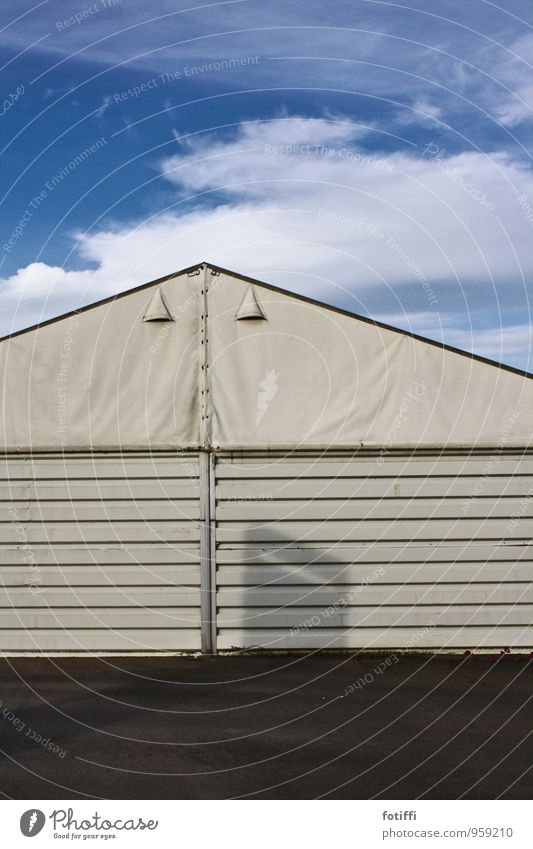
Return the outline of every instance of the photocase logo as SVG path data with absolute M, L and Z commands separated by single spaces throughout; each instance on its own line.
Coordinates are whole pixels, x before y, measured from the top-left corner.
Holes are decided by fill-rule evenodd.
M 20 829 L 23 835 L 27 837 L 32 837 L 36 835 L 41 831 L 45 824 L 46 818 L 43 812 L 37 809 L 30 809 L 23 813 L 20 819 Z
M 272 369 L 267 373 L 265 378 L 259 382 L 259 390 L 257 400 L 256 426 L 260 423 L 268 408 L 270 401 L 274 398 L 278 391 L 278 375 L 274 369 Z

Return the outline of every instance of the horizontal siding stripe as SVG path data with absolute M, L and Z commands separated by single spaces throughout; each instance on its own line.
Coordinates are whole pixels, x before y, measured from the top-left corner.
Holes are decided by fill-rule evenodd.
M 55 564 L 62 566 L 81 564 L 92 565 L 97 564 L 103 567 L 116 564 L 173 564 L 178 568 L 183 564 L 199 564 L 198 544 L 192 543 L 183 543 L 177 544 L 161 542 L 155 543 L 149 548 L 134 544 L 127 546 L 115 541 L 115 544 L 106 544 L 80 547 L 74 543 L 68 547 L 53 546 L 53 548 L 45 544 L 35 544 L 30 547 L 24 546 L 3 546 L 0 550 L 0 566 L 20 566 L 29 567 Z
M 82 502 L 70 501 L 54 503 L 40 502 L 32 504 L 17 502 L 8 505 L 0 504 L 0 529 L 2 523 L 17 521 L 22 523 L 31 522 L 61 522 L 74 521 L 78 522 L 95 521 L 158 521 L 199 520 L 199 507 L 198 500 L 189 502 L 152 501 L 148 502 L 131 500 L 130 502 L 111 502 L 107 503 L 97 502 Z
M 387 628 L 379 627 L 373 628 L 363 628 L 311 629 L 295 634 L 289 629 L 223 629 L 219 635 L 218 646 L 221 651 L 239 647 L 262 648 L 274 651 L 286 649 L 393 649 L 401 650 L 494 648 L 498 652 L 502 646 L 529 649 L 533 646 L 533 628 L 524 628 L 520 626 L 468 627 L 437 627 L 419 628 L 407 627 Z
M 33 501 L 40 503 L 51 501 L 77 501 L 142 500 L 146 502 L 153 499 L 173 499 L 178 501 L 197 500 L 199 495 L 199 484 L 198 480 L 181 482 L 166 478 L 156 481 L 148 479 L 142 480 L 132 478 L 123 481 L 115 479 L 79 480 L 15 481 L 0 484 L 0 502 Z
M 481 563 L 465 566 L 454 563 L 422 564 L 392 564 L 385 562 L 369 570 L 366 565 L 354 566 L 327 565 L 277 566 L 266 567 L 249 565 L 238 567 L 225 566 L 218 568 L 218 586 L 251 586 L 275 584 L 279 585 L 328 584 L 354 585 L 370 579 L 373 585 L 386 584 L 500 582 L 506 580 L 521 582 L 532 580 L 533 564 L 529 563 L 518 564 L 506 562 L 500 563 Z
M 505 582 L 505 584 L 498 583 L 445 585 L 424 584 L 420 586 L 387 585 L 373 586 L 355 585 L 348 590 L 344 587 L 287 586 L 275 587 L 271 585 L 259 588 L 219 588 L 217 595 L 217 602 L 220 607 L 249 607 L 254 606 L 280 608 L 291 605 L 296 606 L 321 606 L 325 607 L 333 605 L 359 606 L 376 605 L 459 604 L 477 604 L 496 603 L 500 604 L 533 603 L 533 587 L 531 582 Z
M 155 586 L 164 584 L 178 586 L 199 586 L 200 579 L 198 566 L 192 568 L 186 565 L 166 564 L 140 564 L 133 568 L 129 565 L 113 566 L 105 566 L 99 562 L 88 567 L 70 566 L 44 566 L 36 568 L 5 567 L 0 574 L 0 587 L 24 587 L 31 583 L 34 587 L 43 588 L 58 586 Z
M 142 543 L 157 542 L 197 542 L 199 538 L 199 525 L 192 522 L 169 521 L 165 523 L 161 522 L 141 522 L 133 520 L 127 523 L 101 522 L 81 525 L 73 522 L 57 523 L 12 523 L 0 525 L 0 543 L 15 544 L 23 535 L 27 544 L 51 543 L 55 544 L 89 542 L 93 543 L 134 542 Z
M 200 612 L 198 608 L 167 607 L 156 609 L 141 607 L 135 608 L 113 608 L 71 609 L 41 610 L 21 608 L 9 611 L 2 611 L 0 622 L 0 642 L 3 629 L 21 628 L 26 629 L 56 628 L 60 627 L 71 629 L 94 628 L 200 628 Z
M 296 621 L 293 608 L 273 611 L 268 608 L 243 608 L 236 611 L 230 607 L 219 612 L 218 618 L 219 626 L 226 628 L 242 627 L 263 629 L 285 627 L 299 630 L 312 629 L 316 627 L 326 628 L 357 627 L 425 627 L 430 623 L 434 626 L 491 626 L 514 625 L 530 627 L 533 620 L 533 605 L 516 605 L 494 604 L 480 607 L 476 605 L 432 606 L 397 606 L 377 609 L 371 606 L 353 607 L 335 611 L 329 615 L 324 615 L 322 608 L 306 607 L 299 609 Z
M 277 461 L 250 462 L 221 460 L 217 462 L 217 476 L 219 480 L 229 478 L 233 480 L 252 479 L 260 479 L 263 485 L 265 479 L 275 479 L 287 478 L 294 480 L 302 479 L 345 478 L 364 478 L 369 476 L 390 477 L 430 476 L 433 478 L 443 476 L 467 476 L 471 477 L 492 476 L 533 475 L 533 458 L 519 454 L 512 458 L 499 456 L 496 452 L 485 457 L 472 459 L 467 456 L 455 459 L 435 457 L 431 459 L 425 458 L 409 457 L 404 460 L 384 458 L 372 458 L 331 462 L 318 457 L 314 460 L 307 459 L 302 461 L 281 459 Z
M 495 498 L 475 499 L 470 503 L 463 498 L 417 499 L 377 499 L 373 498 L 357 499 L 332 499 L 314 498 L 310 500 L 278 500 L 220 501 L 217 505 L 217 518 L 219 522 L 252 520 L 256 523 L 264 521 L 316 520 L 320 521 L 339 520 L 384 519 L 461 519 L 466 515 L 471 518 L 499 517 L 509 519 L 522 508 L 520 498 Z M 0 519 L 3 512 L 0 506 Z
M 315 478 L 311 480 L 275 479 L 262 480 L 260 486 L 256 481 L 223 479 L 217 483 L 216 496 L 220 501 L 229 500 L 244 502 L 248 500 L 267 499 L 277 499 L 352 498 L 416 498 L 449 497 L 466 498 L 474 494 L 481 501 L 486 497 L 497 497 L 501 496 L 518 497 L 525 495 L 533 484 L 533 475 L 518 475 L 512 476 L 503 475 L 472 479 L 467 476 L 404 477 L 399 476 L 381 477 L 339 478 L 335 479 Z M 481 493 L 476 490 L 476 483 L 482 483 Z
M 59 629 L 7 630 L 1 631 L 1 651 L 10 653 L 34 651 L 44 652 L 59 651 L 87 652 L 104 651 L 127 651 L 132 652 L 155 651 L 174 651 L 199 650 L 201 642 L 200 629 L 152 628 L 142 629 L 136 628 L 113 630 L 101 629 L 77 629 L 63 630 Z
M 78 460 L 66 456 L 64 460 L 50 459 L 42 459 L 31 461 L 11 458 L 7 461 L 0 461 L 0 481 L 21 480 L 48 480 L 59 479 L 63 481 L 80 479 L 99 480 L 108 478 L 124 480 L 135 479 L 146 479 L 151 481 L 168 478 L 181 480 L 198 479 L 199 475 L 198 461 L 174 458 L 154 460 L 137 458 L 133 460 L 125 458 L 123 462 L 105 459 L 95 456 L 93 460 Z
M 411 563 L 430 562 L 485 562 L 493 560 L 514 561 L 524 559 L 533 560 L 533 545 L 499 544 L 494 543 L 490 545 L 468 542 L 461 544 L 437 541 L 432 543 L 408 543 L 398 546 L 382 543 L 360 544 L 334 543 L 324 548 L 305 547 L 299 548 L 290 548 L 286 545 L 274 544 L 262 547 L 243 546 L 239 547 L 221 546 L 217 551 L 217 561 L 219 565 L 247 563 L 254 564 L 287 563 L 291 564 L 328 563 L 360 563 L 407 562 Z
M 377 520 L 329 521 L 272 522 L 267 524 L 221 523 L 216 533 L 220 542 L 244 542 L 248 543 L 275 542 L 279 545 L 286 545 L 300 541 L 366 541 L 381 540 L 385 541 L 436 540 L 448 539 L 453 540 L 502 540 L 506 538 L 530 540 L 533 535 L 533 519 L 524 518 L 520 520 L 518 530 L 510 528 L 509 519 L 475 519 L 465 518 L 454 520 L 431 518 L 424 521 L 405 519 L 386 521 Z
M 0 589 L 0 608 L 36 607 L 49 608 L 72 607 L 87 608 L 110 607 L 163 607 L 198 606 L 200 602 L 200 590 L 193 587 L 160 585 L 162 586 L 103 586 L 95 587 L 76 586 L 71 589 L 60 587 L 45 588 L 37 593 L 33 587 Z

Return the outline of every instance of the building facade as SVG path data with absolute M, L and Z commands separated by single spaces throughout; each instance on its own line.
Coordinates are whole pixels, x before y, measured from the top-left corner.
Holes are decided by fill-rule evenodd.
M 204 263 L 1 340 L 0 363 L 3 385 L 1 427 L 0 652 L 106 652 L 348 649 L 445 650 L 529 650 L 532 645 L 533 597 L 531 583 L 533 385 L 532 376 Z

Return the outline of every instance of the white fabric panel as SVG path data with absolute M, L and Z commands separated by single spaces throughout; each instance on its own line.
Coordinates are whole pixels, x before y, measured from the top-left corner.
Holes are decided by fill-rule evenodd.
M 438 446 L 519 447 L 529 446 L 533 429 L 533 381 L 522 376 L 293 297 L 257 284 L 251 289 L 267 319 L 234 319 L 251 283 L 228 274 L 213 274 L 206 268 L 208 339 L 202 346 L 204 269 L 189 277 L 186 273 L 0 343 L 0 374 L 3 386 L 0 413 L 0 450 L 191 448 L 202 445 L 200 396 L 207 406 L 207 431 L 215 448 L 251 448 L 368 446 L 382 448 Z M 159 289 L 175 321 L 142 321 L 152 298 Z M 203 358 L 207 349 L 208 378 L 204 387 Z
M 198 376 L 199 278 L 182 275 L 165 282 L 161 287 L 175 322 L 145 322 L 143 316 L 155 290 L 150 287 L 4 341 L 0 345 L 0 373 L 3 387 L 0 416 L 0 448 L 10 450 L 45 450 L 66 448 L 153 448 L 197 446 L 198 442 Z
M 533 433 L 533 380 L 392 331 L 256 285 L 255 292 L 268 320 L 264 321 L 233 320 L 249 283 L 227 276 L 211 277 L 209 297 L 210 374 L 213 414 L 212 430 L 214 447 L 282 447 L 374 446 L 387 447 L 437 445 L 521 446 L 529 444 Z

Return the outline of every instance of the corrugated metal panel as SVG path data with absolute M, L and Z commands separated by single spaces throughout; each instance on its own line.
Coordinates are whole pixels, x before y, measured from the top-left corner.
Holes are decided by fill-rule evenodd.
M 400 649 L 529 647 L 533 644 L 532 537 L 533 458 L 497 452 L 489 455 L 345 455 L 225 455 L 217 459 L 216 476 L 217 643 L 220 650 L 236 647 L 289 648 L 383 648 Z
M 199 522 L 200 515 L 198 454 L 160 453 L 156 454 L 44 455 L 38 457 L 4 456 L 0 462 L 0 651 L 100 651 L 199 650 L 201 642 Z

